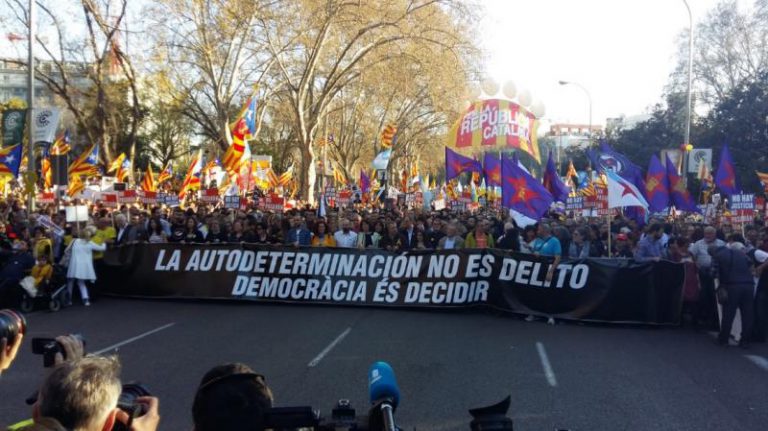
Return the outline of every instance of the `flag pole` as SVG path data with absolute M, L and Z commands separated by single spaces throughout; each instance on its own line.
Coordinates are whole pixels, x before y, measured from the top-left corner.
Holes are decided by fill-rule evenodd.
M 612 253 L 611 252 L 611 246 L 612 240 L 611 242 L 612 232 L 611 226 L 612 222 L 612 208 L 609 208 L 608 213 L 608 242 L 607 247 L 608 257 L 610 258 Z

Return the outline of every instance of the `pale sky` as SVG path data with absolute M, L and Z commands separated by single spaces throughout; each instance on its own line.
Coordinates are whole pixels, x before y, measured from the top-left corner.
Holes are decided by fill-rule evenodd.
M 588 101 L 583 91 L 574 86 L 559 86 L 558 80 L 578 82 L 591 92 L 593 107 L 593 124 L 605 124 L 606 117 L 629 116 L 645 113 L 648 107 L 661 100 L 661 94 L 675 63 L 676 38 L 680 32 L 688 30 L 688 17 L 684 2 L 680 0 L 482 0 L 485 12 L 481 29 L 482 42 L 489 55 L 485 72 L 499 84 L 512 80 L 518 89 L 528 89 L 534 98 L 542 101 L 547 109 L 544 118 L 553 122 L 588 123 Z M 695 21 L 717 4 L 718 0 L 689 0 Z

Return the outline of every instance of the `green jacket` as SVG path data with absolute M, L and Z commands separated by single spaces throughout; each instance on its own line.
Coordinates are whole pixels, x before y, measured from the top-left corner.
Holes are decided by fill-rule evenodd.
M 468 233 L 464 241 L 464 248 L 477 248 L 477 242 L 474 235 L 474 231 L 469 233 Z M 495 248 L 495 242 L 493 236 L 486 232 L 487 244 L 487 248 Z

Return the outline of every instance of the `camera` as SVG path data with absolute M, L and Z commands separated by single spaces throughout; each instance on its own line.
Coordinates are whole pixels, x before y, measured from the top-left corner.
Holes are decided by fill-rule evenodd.
M 9 346 L 15 343 L 17 336 L 26 334 L 27 324 L 26 320 L 22 314 L 9 309 L 4 309 L 0 311 L 0 338 L 5 338 Z
M 129 420 L 127 424 L 116 421 L 111 431 L 126 431 L 130 430 L 132 423 L 134 419 L 142 416 L 147 413 L 147 405 L 135 401 L 141 397 L 151 396 L 151 392 L 146 387 L 139 383 L 126 383 L 122 387 L 121 393 L 118 399 L 117 407 L 129 415 Z
M 32 353 L 44 356 L 43 357 L 43 363 L 44 367 L 52 367 L 55 363 L 55 355 L 58 353 L 62 353 L 66 361 L 66 353 L 62 345 L 53 338 L 32 338 Z M 85 348 L 86 340 L 81 334 L 73 334 L 72 336 L 79 340 Z

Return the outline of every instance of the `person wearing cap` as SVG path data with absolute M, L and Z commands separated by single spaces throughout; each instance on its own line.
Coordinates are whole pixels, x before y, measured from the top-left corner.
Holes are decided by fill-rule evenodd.
M 742 330 L 739 342 L 739 347 L 746 348 L 750 340 L 753 322 L 754 308 L 753 292 L 754 288 L 754 282 L 751 269 L 751 264 L 745 253 L 745 247 L 743 243 L 735 241 L 726 246 L 720 247 L 711 247 L 709 251 L 712 257 L 712 263 L 713 273 L 719 282 L 719 289 L 725 289 L 725 294 L 718 292 L 718 297 L 723 308 L 719 335 L 717 340 L 719 345 L 727 345 L 730 337 L 733 322 L 737 308 L 741 313 Z
M 613 249 L 612 256 L 619 258 L 633 258 L 634 254 L 632 250 L 631 244 L 628 237 L 625 233 L 619 233 L 616 237 L 613 245 Z

